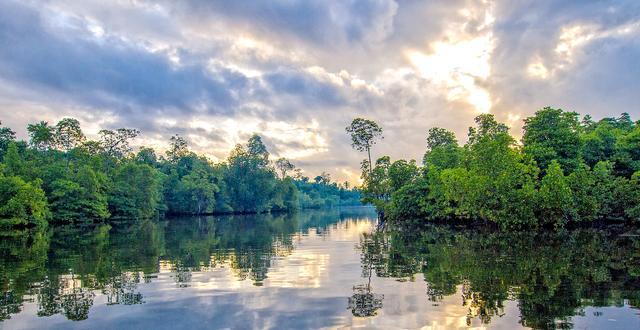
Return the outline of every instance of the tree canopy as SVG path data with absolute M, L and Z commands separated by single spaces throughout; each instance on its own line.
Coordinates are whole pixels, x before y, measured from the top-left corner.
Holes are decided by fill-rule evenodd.
M 494 223 L 504 228 L 563 227 L 572 223 L 583 223 L 597 220 L 614 221 L 640 221 L 637 211 L 640 201 L 637 180 L 640 175 L 640 138 L 640 124 L 633 122 L 628 114 L 624 113 L 618 118 L 604 118 L 596 122 L 589 115 L 580 120 L 577 113 L 546 107 L 524 120 L 522 140 L 518 143 L 509 133 L 509 128 L 489 113 L 475 117 L 475 126 L 469 128 L 467 143 L 460 147 L 452 132 L 436 127 L 429 130 L 426 150 L 421 168 L 410 161 L 401 160 L 393 161 L 387 156 L 380 157 L 373 167 L 363 162 L 362 170 L 363 185 L 361 189 L 365 201 L 373 204 L 393 221 L 401 223 L 418 223 L 426 221 L 444 221 L 467 222 L 482 220 Z

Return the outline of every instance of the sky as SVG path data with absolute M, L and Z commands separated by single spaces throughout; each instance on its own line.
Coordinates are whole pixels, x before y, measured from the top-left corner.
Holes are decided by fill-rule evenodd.
M 180 0 L 99 0 L 0 0 L 0 121 L 26 139 L 26 124 L 42 120 L 54 123 L 65 117 L 78 118 L 87 136 L 95 138 L 99 129 L 136 128 L 142 132 L 133 144 L 164 150 L 175 133 L 187 138 L 191 149 L 216 161 L 223 161 L 235 144 L 244 142 L 254 133 L 261 134 L 273 158 L 286 157 L 312 177 L 326 170 L 335 180 L 357 182 L 360 161 L 366 156 L 352 149 L 345 128 L 355 116 L 371 119 L 383 126 L 385 138 L 374 147 L 372 156 L 390 155 L 392 159 L 422 159 L 428 129 L 435 126 L 452 130 L 463 143 L 476 115 L 489 112 L 510 126 L 512 135 L 521 136 L 522 120 L 547 105 L 600 118 L 628 112 L 634 120 L 640 119 L 640 0 L 597 1 L 507 0 L 502 1 L 416 0 L 258 0 L 248 1 Z

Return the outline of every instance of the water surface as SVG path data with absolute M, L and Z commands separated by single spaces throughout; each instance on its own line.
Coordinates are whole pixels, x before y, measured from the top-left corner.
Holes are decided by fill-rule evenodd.
M 327 211 L 306 211 L 295 214 L 186 218 L 93 226 L 84 228 L 56 227 L 44 232 L 4 233 L 0 242 L 0 328 L 12 329 L 233 328 L 269 328 L 284 329 L 361 327 L 366 328 L 456 328 L 479 327 L 505 329 L 522 328 L 640 329 L 640 239 L 636 231 L 622 228 L 572 230 L 560 233 L 502 233 L 434 226 L 421 233 L 376 231 L 375 214 L 371 208 L 347 208 Z

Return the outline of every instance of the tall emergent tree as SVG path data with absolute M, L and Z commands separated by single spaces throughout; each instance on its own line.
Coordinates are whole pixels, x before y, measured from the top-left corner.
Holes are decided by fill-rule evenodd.
M 383 130 L 378 124 L 371 120 L 360 118 L 355 118 L 352 122 L 345 130 L 351 135 L 353 148 L 359 151 L 366 151 L 368 156 L 369 166 L 369 174 L 371 174 L 372 170 L 371 152 L 370 151 L 372 146 L 376 143 L 378 138 L 383 138 L 382 134 Z
M 31 146 L 37 150 L 42 151 L 48 150 L 53 146 L 54 142 L 54 127 L 50 126 L 47 121 L 41 121 L 34 124 L 30 124 L 26 127 L 29 134 Z
M 170 138 L 170 146 L 166 153 L 167 157 L 170 162 L 175 163 L 181 158 L 189 154 L 188 145 L 187 140 L 177 134 Z
M 16 136 L 14 131 L 7 127 L 0 127 L 0 156 L 2 156 L 11 142 L 14 141 Z M 0 126 L 2 123 L 0 121 Z
M 287 172 L 295 170 L 295 165 L 291 163 L 287 158 L 281 157 L 275 161 L 275 165 L 278 170 L 280 171 L 282 179 L 286 178 L 287 174 Z
M 76 147 L 82 144 L 86 139 L 84 134 L 81 129 L 79 121 L 75 119 L 71 118 L 65 118 L 58 122 L 55 128 L 54 138 L 56 146 L 61 149 L 67 152 Z
M 105 153 L 110 156 L 118 158 L 122 158 L 132 151 L 129 141 L 138 136 L 140 132 L 136 129 L 120 128 L 114 131 L 112 130 L 101 130 L 99 133 L 101 137 L 100 144 Z

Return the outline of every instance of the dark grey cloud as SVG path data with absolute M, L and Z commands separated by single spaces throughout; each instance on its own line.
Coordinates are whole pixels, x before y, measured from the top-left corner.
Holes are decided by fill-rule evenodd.
M 382 41 L 392 30 L 392 20 L 397 8 L 396 2 L 392 0 L 351 0 L 347 1 L 307 0 L 260 0 L 256 1 L 190 0 L 178 5 L 171 1 L 171 5 L 183 11 L 188 15 L 203 16 L 207 21 L 213 16 L 231 20 L 236 24 L 248 25 L 252 30 L 269 34 L 282 33 L 296 37 L 305 42 L 320 44 L 327 48 L 345 44 L 358 44 L 373 41 Z
M 341 105 L 347 102 L 341 90 L 334 85 L 324 82 L 319 81 L 310 75 L 299 71 L 291 70 L 285 70 L 265 74 L 264 79 L 272 89 L 275 95 L 286 94 L 298 96 L 306 107 L 321 107 L 326 106 L 331 107 Z
M 172 108 L 190 112 L 197 105 L 204 104 L 207 111 L 218 113 L 229 113 L 237 103 L 237 96 L 232 95 L 231 90 L 242 93 L 248 89 L 250 82 L 241 74 L 227 70 L 220 71 L 214 76 L 199 64 L 173 65 L 166 56 L 150 52 L 142 48 L 111 37 L 99 42 L 80 35 L 61 35 L 48 31 L 40 13 L 32 8 L 8 1 L 0 4 L 0 73 L 3 78 L 21 84 L 26 88 L 40 88 L 64 94 L 95 105 L 112 107 L 116 110 Z

